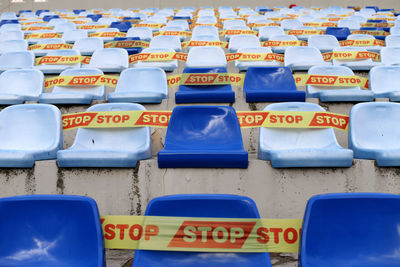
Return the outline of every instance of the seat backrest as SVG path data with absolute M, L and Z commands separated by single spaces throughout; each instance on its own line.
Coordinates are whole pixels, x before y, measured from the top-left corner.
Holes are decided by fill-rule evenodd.
M 247 35 L 243 34 L 245 35 L 235 35 L 230 38 L 229 45 L 229 50 L 236 52 L 239 48 L 252 47 L 261 47 L 260 41 L 259 40 L 257 36 L 251 35 Z
M 22 27 L 21 24 L 18 24 L 15 23 L 11 24 L 4 24 L 0 26 L 0 31 L 21 31 Z
M 308 47 L 304 46 L 304 47 L 299 46 L 297 47 L 289 47 L 286 49 L 284 57 L 285 65 L 296 64 L 305 64 L 312 63 L 314 64 L 319 62 L 324 64 L 324 60 L 321 53 L 318 48 L 312 47 Z
M 12 94 L 25 96 L 32 97 L 38 97 L 43 91 L 44 76 L 42 72 L 38 70 L 34 69 L 16 69 L 14 70 L 7 70 L 0 75 L 0 94 Z
M 347 38 L 351 33 L 350 29 L 346 27 L 327 27 L 326 32 L 327 35 L 331 35 L 335 36 L 338 40 L 339 41 L 346 40 Z
M 270 36 L 269 41 L 295 41 L 299 39 L 294 35 L 289 35 L 283 34 L 281 35 L 274 35 Z
M 0 150 L 16 150 L 38 152 L 44 152 L 62 148 L 62 140 L 61 113 L 57 107 L 46 104 L 24 104 L 22 105 L 16 105 L 7 107 L 0 112 L 0 119 L 2 127 L 0 127 L 0 137 L 2 141 L 0 144 Z
M 7 31 L 0 31 L 0 39 L 1 41 L 8 40 L 24 40 L 24 33 L 20 30 L 11 30 Z
M 264 26 L 259 28 L 259 35 L 260 39 L 266 40 L 273 36 L 278 35 L 284 35 L 285 33 L 283 29 L 279 26 Z
M 299 20 L 295 19 L 286 19 L 281 22 L 281 27 L 288 30 L 292 30 L 299 27 L 301 27 L 304 25 Z
M 166 26 L 170 26 L 175 27 L 175 26 L 184 27 L 182 28 L 186 31 L 189 30 L 189 25 L 187 21 L 185 20 L 171 20 L 173 21 L 169 21 Z
M 65 43 L 64 39 L 60 38 L 50 38 L 46 39 L 40 39 L 36 42 L 39 44 L 56 44 Z
M 93 51 L 99 49 L 103 49 L 104 47 L 104 43 L 102 39 L 101 38 L 93 37 L 89 37 L 87 38 L 82 38 L 77 40 L 74 44 L 73 49 L 76 49 L 80 51 Z
M 338 145 L 334 132 L 332 128 L 324 129 L 311 129 L 289 128 L 260 128 L 260 144 L 263 143 L 263 146 L 269 148 L 269 150 L 293 149 L 312 148 L 321 148 L 328 147 L 332 145 Z M 291 102 L 293 103 L 277 103 L 268 105 L 263 111 L 304 111 L 325 112 L 325 110 L 317 104 L 309 103 Z
M 180 49 L 181 49 L 181 45 L 180 38 L 179 36 L 156 36 L 151 40 L 150 45 L 151 48 L 171 48 L 175 50 Z
M 7 52 L 1 55 L 0 58 L 0 68 L 5 68 L 9 69 L 16 68 L 32 68 L 34 65 L 34 61 L 35 57 L 32 51 L 16 51 L 14 52 Z
M 390 34 L 393 35 L 400 35 L 400 27 L 394 27 L 390 28 Z
M 64 31 L 63 35 L 63 39 L 69 41 L 76 41 L 83 38 L 87 38 L 88 37 L 88 33 L 86 30 L 76 29 L 78 30 L 74 29 L 76 30 L 70 30 Z
M 105 90 L 104 85 L 83 85 L 85 86 L 79 85 L 81 86 L 54 86 L 52 93 L 66 93 L 87 94 L 97 96 L 102 96 L 105 94 Z M 84 68 L 80 69 L 78 68 L 75 68 L 71 69 L 67 69 L 62 72 L 61 72 L 60 76 L 80 76 L 99 75 L 103 75 L 103 72 L 101 70 L 93 68 Z
M 205 35 L 195 35 L 193 36 L 192 34 L 192 39 L 191 37 L 190 41 L 218 41 L 220 40 L 218 36 L 214 35 L 209 35 L 203 34 Z M 192 47 L 189 47 L 189 51 L 191 48 Z
M 319 49 L 324 49 L 328 48 L 332 49 L 338 47 L 340 47 L 340 44 L 335 36 L 331 35 L 313 35 L 308 38 L 308 46 L 315 47 Z
M 81 148 L 90 149 L 121 150 L 136 151 L 151 146 L 151 142 L 150 127 L 135 127 L 133 128 L 113 128 L 93 129 L 79 128 L 76 137 L 72 146 L 77 149 Z M 99 104 L 91 106 L 87 111 L 89 112 L 114 111 L 147 110 L 142 105 L 131 103 L 106 103 L 104 104 Z
M 358 20 L 354 19 L 342 19 L 338 21 L 338 27 L 346 27 L 352 30 L 355 30 L 360 29 L 361 25 L 361 24 Z
M 67 31 L 75 30 L 76 29 L 76 25 L 74 23 L 70 22 L 65 22 L 67 23 L 60 23 L 56 25 L 55 24 L 54 31 L 58 32 L 62 32 L 63 33 Z
M 4 41 L 0 41 L 0 53 L 8 52 L 13 51 L 27 51 L 28 49 L 28 42 L 25 40 L 6 40 Z
M 121 48 L 106 48 L 102 49 L 99 49 L 94 52 L 92 56 L 90 61 L 90 65 L 98 66 L 113 65 L 117 65 L 122 66 L 126 68 L 129 66 L 129 59 L 128 54 L 126 50 Z
M 219 33 L 217 28 L 214 26 L 204 25 L 200 25 L 195 27 L 194 26 L 192 33 L 192 37 L 199 35 L 214 35 L 219 37 Z
M 380 52 L 381 58 L 381 62 L 386 65 L 396 65 L 400 64 L 400 46 L 398 47 L 385 47 L 381 49 L 381 54 Z
M 134 27 L 130 29 L 129 29 L 127 33 L 127 37 L 138 37 L 141 39 L 151 39 L 153 38 L 153 34 L 151 29 L 147 27 Z
M 104 256 L 104 250 L 102 233 L 97 205 L 93 199 L 81 196 L 53 195 L 29 195 L 4 198 L 0 199 L 0 212 L 2 219 L 0 223 L 1 240 L 0 245 L 0 262 L 2 266 L 50 266 L 57 262 L 70 266 L 85 266 L 102 267 L 105 261 Z
M 250 91 L 295 91 L 297 90 L 295 82 L 290 68 L 286 67 L 249 67 L 246 73 L 243 89 L 245 92 Z
M 375 94 L 380 94 L 397 91 L 400 91 L 400 66 L 376 66 L 370 70 L 369 76 L 369 80 L 370 88 Z
M 366 150 L 378 150 L 382 149 L 391 150 L 395 150 L 400 148 L 400 144 L 398 141 L 400 137 L 400 130 L 393 122 L 400 119 L 400 104 L 396 103 L 382 102 L 372 102 L 368 103 L 363 103 L 354 105 L 350 113 L 349 148 L 356 147 Z
M 362 40 L 375 39 L 375 37 L 371 35 L 367 34 L 352 34 L 347 37 L 348 40 Z
M 167 80 L 165 72 L 161 68 L 151 67 L 145 67 L 143 68 L 132 68 L 122 71 L 116 87 L 115 92 L 159 92 L 164 94 L 166 97 L 168 93 Z
M 385 38 L 386 46 L 387 47 L 400 47 L 400 34 L 398 35 L 390 35 Z
M 400 197 L 396 195 L 373 193 L 339 193 L 314 196 L 308 202 L 304 217 L 300 250 L 300 266 L 307 267 L 338 266 L 352 266 L 381 266 L 394 267 L 399 265 L 398 258 L 394 254 L 400 241 L 398 226 L 400 222 L 400 213 L 398 208 L 400 204 Z M 381 245 L 376 246 L 377 239 Z
M 189 52 L 187 58 L 186 65 L 193 68 L 198 67 L 227 67 L 227 61 L 225 55 L 225 53 L 221 47 L 203 46 L 205 47 L 192 47 Z
M 223 28 L 226 29 L 230 27 L 237 26 L 247 26 L 244 20 L 225 20 L 223 24 Z

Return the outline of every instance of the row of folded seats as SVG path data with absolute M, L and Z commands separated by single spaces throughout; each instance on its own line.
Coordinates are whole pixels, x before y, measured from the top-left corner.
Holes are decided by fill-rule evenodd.
M 114 91 L 106 94 L 105 85 L 55 85 L 51 91 L 44 91 L 44 76 L 42 72 L 36 69 L 13 69 L 4 71 L 0 75 L 0 105 L 22 104 L 26 101 L 37 101 L 50 104 L 79 104 L 86 105 L 91 104 L 93 100 L 108 100 L 108 102 L 153 103 L 160 103 L 168 97 L 167 77 L 164 71 L 160 68 L 150 66 L 146 67 L 129 68 L 122 71 Z M 388 98 L 392 101 L 400 101 L 400 93 L 398 85 L 400 81 L 400 66 L 376 66 L 369 72 L 369 90 L 363 89 L 358 85 L 338 88 L 321 85 L 307 85 L 305 92 L 298 89 L 291 71 L 289 67 L 248 67 L 243 86 L 243 93 L 247 102 L 287 102 L 291 101 L 304 102 L 307 98 L 318 98 L 323 102 L 368 102 L 378 98 Z M 225 85 L 179 85 L 175 98 L 175 103 L 226 103 L 235 102 L 235 94 L 230 84 Z M 315 75 L 354 76 L 354 72 L 348 66 L 314 66 L 309 69 L 308 74 Z M 63 70 L 60 77 L 67 76 L 84 76 L 103 75 L 103 70 L 96 68 L 76 68 Z M 227 69 L 223 67 L 204 68 L 201 63 L 195 67 L 186 67 L 183 73 L 226 73 Z
M 0 264 L 5 267 L 18 266 L 54 266 L 55 262 L 59 266 L 105 266 L 105 252 L 100 218 L 96 202 L 90 197 L 62 195 L 32 195 L 0 198 L 0 213 L 2 217 L 0 221 Z M 305 210 L 299 250 L 299 266 L 308 267 L 320 267 L 324 266 L 335 267 L 351 266 L 355 267 L 376 266 L 399 267 L 399 260 L 396 255 L 397 245 L 400 241 L 398 232 L 400 196 L 396 195 L 373 193 L 338 193 L 313 196 L 309 199 Z M 212 218 L 217 221 L 221 218 L 246 219 L 256 219 L 260 218 L 256 203 L 248 197 L 233 195 L 173 195 L 154 198 L 148 204 L 145 212 L 145 216 L 190 217 L 199 217 Z M 132 267 L 153 267 L 171 265 L 180 267 L 195 266 L 199 267 L 228 266 L 272 266 L 269 253 L 204 252 L 161 251 L 139 249 L 135 251 Z
M 8 127 L 1 127 L 0 136 L 3 141 L 0 147 L 0 167 L 31 168 L 35 162 L 40 160 L 57 159 L 58 167 L 135 167 L 138 160 L 148 159 L 152 157 L 151 133 L 149 127 L 92 129 L 82 128 L 78 129 L 73 145 L 63 151 L 63 138 L 61 114 L 56 106 L 45 104 L 26 104 L 7 107 L 0 112 L 0 122 Z M 333 129 L 300 129 L 260 128 L 258 145 L 258 159 L 271 161 L 272 166 L 277 168 L 296 167 L 351 167 L 353 158 L 376 160 L 378 166 L 400 166 L 399 134 L 398 127 L 392 127 L 399 117 L 400 103 L 371 102 L 358 104 L 353 107 L 350 114 L 350 128 L 348 137 L 349 149 L 345 149 L 338 144 Z M 158 167 L 163 168 L 179 168 L 192 167 L 215 168 L 248 168 L 248 152 L 244 150 L 239 121 L 234 108 L 226 106 L 178 106 L 173 110 L 166 135 L 164 147 L 158 154 Z M 313 103 L 289 102 L 268 105 L 264 111 L 302 111 L 325 112 L 323 108 Z M 112 111 L 145 110 L 142 105 L 129 103 L 95 104 L 86 111 Z

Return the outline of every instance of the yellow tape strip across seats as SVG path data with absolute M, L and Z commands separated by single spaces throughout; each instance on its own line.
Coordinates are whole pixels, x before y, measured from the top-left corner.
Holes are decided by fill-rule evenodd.
M 329 61 L 334 59 L 343 60 L 366 59 L 372 59 L 376 61 L 380 61 L 380 55 L 381 54 L 367 51 L 338 51 L 336 52 L 330 52 L 322 54 L 325 61 Z
M 341 46 L 354 46 L 358 47 L 369 46 L 385 46 L 385 41 L 381 40 L 373 39 L 367 39 L 363 40 L 359 39 L 361 40 L 347 40 L 341 41 L 339 42 Z
M 59 43 L 55 44 L 38 44 L 30 45 L 28 49 L 31 50 L 53 50 L 68 49 L 72 49 L 73 47 L 73 45 L 71 44 L 62 43 Z

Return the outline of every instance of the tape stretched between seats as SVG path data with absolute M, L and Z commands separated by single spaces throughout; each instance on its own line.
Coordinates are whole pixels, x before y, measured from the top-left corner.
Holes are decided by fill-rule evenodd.
M 93 32 L 95 33 L 90 33 L 89 32 L 88 37 L 115 37 L 113 38 L 118 37 L 126 37 L 126 33 L 122 32 Z
M 226 54 L 226 60 L 229 62 L 237 60 L 240 61 L 273 61 L 284 62 L 284 55 L 282 54 L 268 53 L 229 53 L 231 54 Z
M 99 86 L 103 85 L 111 87 L 116 87 L 118 80 L 119 76 L 101 75 L 92 75 L 88 76 L 61 76 L 50 78 L 45 79 L 44 86 L 45 90 L 51 88 L 55 86 L 78 86 L 76 87 L 88 85 L 93 86 Z
M 131 55 L 129 58 L 129 63 L 132 63 L 140 61 L 156 62 L 165 61 L 177 60 L 181 61 L 186 62 L 187 58 L 187 54 L 186 53 L 172 52 L 162 52 L 158 53 L 143 53 Z
M 354 30 L 350 32 L 353 34 L 366 34 L 376 36 L 386 36 L 390 35 L 390 33 L 385 31 L 371 30 Z
M 59 43 L 55 44 L 37 44 L 31 45 L 27 48 L 30 50 L 55 50 L 68 49 L 72 49 L 73 47 L 73 45 L 71 44 L 62 43 Z
M 44 64 L 51 65 L 61 65 L 76 64 L 81 63 L 88 64 L 90 60 L 90 57 L 82 56 L 77 56 L 47 56 L 39 57 L 35 59 L 35 64 L 36 66 Z
M 220 32 L 220 35 L 242 35 L 240 34 L 257 35 L 258 33 L 259 32 L 252 30 L 235 30 L 231 29 L 233 30 L 225 30 Z
M 324 30 L 289 30 L 291 31 L 286 31 L 286 34 L 291 35 L 297 35 L 295 36 L 302 35 L 323 35 L 327 32 Z
M 109 28 L 109 25 L 80 25 L 82 26 L 77 26 L 77 29 L 83 29 L 87 30 L 96 29 L 102 29 Z
M 150 43 L 145 41 L 133 40 L 128 40 L 124 41 L 114 41 L 108 42 L 104 44 L 104 48 L 130 48 L 137 47 L 148 48 L 150 45 Z
M 366 51 L 339 51 L 335 52 L 330 52 L 322 54 L 323 57 L 325 61 L 329 61 L 334 59 L 343 60 L 365 59 L 372 59 L 376 61 L 380 61 L 380 55 L 381 54 L 372 52 Z
M 320 86 L 335 87 L 351 87 L 358 86 L 363 89 L 369 89 L 369 82 L 368 78 L 361 77 L 357 76 L 344 76 L 322 75 L 298 74 L 294 74 L 293 76 L 297 86 L 314 85 Z
M 190 46 L 190 47 L 201 46 L 216 46 L 224 48 L 228 48 L 229 43 L 228 42 L 216 41 L 188 41 L 186 42 L 182 42 L 182 48 L 186 48 Z
M 164 25 L 160 23 L 155 24 L 157 23 L 149 23 L 151 24 L 145 23 L 139 23 L 141 24 L 132 25 L 132 27 L 143 27 L 154 28 L 158 29 L 162 27 Z
M 288 46 L 307 46 L 307 42 L 305 41 L 296 40 L 292 40 L 290 41 L 267 41 L 261 42 L 261 45 L 264 47 L 271 47 Z
M 347 40 L 341 41 L 339 42 L 341 46 L 353 46 L 357 47 L 370 46 L 385 46 L 385 41 L 381 40 L 373 39 L 366 39 L 362 40 L 361 39 L 357 40 Z
M 333 22 L 309 22 L 307 23 L 303 23 L 304 26 L 321 27 L 337 27 L 338 25 L 337 23 Z
M 154 32 L 154 36 L 160 36 L 158 35 L 163 36 L 190 36 L 193 34 L 189 31 L 160 31 L 155 33 Z

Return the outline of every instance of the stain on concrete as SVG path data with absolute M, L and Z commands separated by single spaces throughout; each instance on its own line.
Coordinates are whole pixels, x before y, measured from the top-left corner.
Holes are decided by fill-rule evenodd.
M 135 169 L 133 169 L 132 178 L 132 190 L 129 194 L 129 198 L 131 203 L 130 211 L 130 215 L 141 215 L 142 211 L 141 195 L 140 191 L 139 182 L 139 172 L 140 162 L 139 160 Z M 135 203 L 135 199 L 136 201 L 136 206 Z
M 60 168 L 58 168 L 57 175 L 56 189 L 58 194 L 64 194 L 65 186 L 64 182 L 65 176 L 62 169 Z
M 28 194 L 35 194 L 36 190 L 36 180 L 34 174 L 34 168 L 31 168 L 26 170 L 25 187 L 25 192 Z

